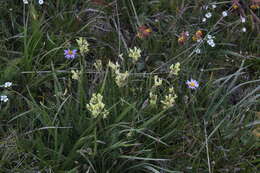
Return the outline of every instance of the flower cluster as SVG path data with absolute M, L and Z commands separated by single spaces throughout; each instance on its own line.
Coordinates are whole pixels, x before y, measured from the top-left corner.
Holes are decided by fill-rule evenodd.
M 159 75 L 155 75 L 154 78 L 154 83 L 149 94 L 149 101 L 150 105 L 156 105 L 158 97 L 156 93 L 156 88 L 162 85 L 162 79 L 157 76 Z
M 130 59 L 131 57 L 134 63 L 138 61 L 141 56 L 141 49 L 140 49 L 136 47 L 135 46 L 132 50 L 130 47 L 128 57 L 129 55 Z
M 93 93 L 93 94 L 90 100 L 90 103 L 86 105 L 87 108 L 91 113 L 93 117 L 94 118 L 98 118 L 96 117 L 102 116 L 103 119 L 105 119 L 109 113 L 105 108 L 105 105 L 102 100 L 103 100 L 103 96 L 100 94 Z
M 154 78 L 154 83 L 153 87 L 156 87 L 154 88 L 161 86 L 162 84 L 162 79 L 157 76 L 159 75 L 155 75 Z
M 126 71 L 122 73 L 120 71 L 120 66 L 117 61 L 116 64 L 115 64 L 110 61 L 109 61 L 108 65 L 111 69 L 113 73 L 113 75 L 115 79 L 115 81 L 118 86 L 118 87 L 122 87 L 126 85 L 127 83 L 127 81 L 129 76 L 129 72 L 127 71 Z
M 215 36 L 213 36 L 209 34 L 207 36 L 207 41 L 208 45 L 212 46 L 210 47 L 215 47 L 215 41 L 214 43 Z
M 130 72 L 126 71 L 123 73 L 118 72 L 120 73 L 116 73 L 116 77 L 115 78 L 116 84 L 120 87 L 122 87 L 126 85 L 127 84 L 128 76 L 129 78 L 129 73 Z
M 170 108 L 174 105 L 175 101 L 176 97 L 177 99 L 177 95 L 176 95 L 173 87 L 169 88 L 169 89 L 168 93 L 161 102 L 163 105 L 163 109 L 168 109 Z
M 177 63 L 173 65 L 173 63 L 170 67 L 170 73 L 168 74 L 173 75 L 174 75 L 178 76 L 178 74 L 180 70 L 180 64 L 178 61 Z
M 102 61 L 99 59 L 95 61 L 94 66 L 97 71 L 101 72 L 103 67 L 102 66 Z
M 1 95 L 0 97 L 0 101 L 3 102 L 7 102 L 9 100 L 7 96 L 8 95 Z M 6 82 L 2 85 L 1 86 L 1 87 L 8 88 L 12 86 L 12 82 Z
M 88 41 L 84 38 L 81 37 L 77 39 L 76 40 L 77 43 L 81 54 L 84 55 L 84 54 L 89 52 L 89 45 Z
M 72 75 L 72 79 L 77 80 L 79 80 L 82 73 L 81 71 L 77 70 L 71 70 Z

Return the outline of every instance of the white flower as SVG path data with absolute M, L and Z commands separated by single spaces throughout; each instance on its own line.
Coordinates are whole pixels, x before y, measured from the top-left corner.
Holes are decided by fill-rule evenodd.
M 209 12 L 205 14 L 206 19 L 207 18 L 211 18 L 212 17 L 212 13 L 210 12 Z
M 207 39 L 211 40 L 209 39 L 215 39 L 215 36 L 213 36 L 209 34 L 207 35 Z
M 246 32 L 247 30 L 244 26 L 242 29 L 242 32 Z
M 209 39 L 208 41 L 207 39 L 207 43 L 212 47 L 215 47 L 215 44 L 213 39 Z
M 202 51 L 198 48 L 195 50 L 196 54 L 200 54 L 201 52 Z
M 217 7 L 214 3 L 212 6 L 213 10 L 214 9 Z
M 12 82 L 5 82 L 4 87 L 7 88 L 12 86 Z
M 23 0 L 24 5 L 25 4 L 28 4 L 28 0 Z
M 227 11 L 223 11 L 222 14 L 223 17 L 226 17 L 228 15 Z
M 0 101 L 5 102 L 7 102 L 9 100 L 7 96 L 6 95 L 2 95 L 1 97 L 0 95 Z
M 215 43 L 213 42 L 214 43 L 210 44 L 211 47 L 215 47 Z
M 42 0 L 40 0 L 37 2 L 41 5 L 45 2 Z
M 245 23 L 246 19 L 246 18 L 241 16 L 241 22 L 244 23 Z
M 202 22 L 206 22 L 206 18 L 204 18 L 203 17 Z

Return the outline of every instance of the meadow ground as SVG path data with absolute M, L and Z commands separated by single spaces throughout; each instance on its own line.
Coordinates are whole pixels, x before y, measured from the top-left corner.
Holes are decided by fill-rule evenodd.
M 7 173 L 19 172 L 24 173 L 146 173 L 257 173 L 260 168 L 259 149 L 260 125 L 260 0 L 243 0 L 219 1 L 203 0 L 194 1 L 186 0 L 15 0 L 2 1 L 0 3 L 0 155 L 0 172 Z

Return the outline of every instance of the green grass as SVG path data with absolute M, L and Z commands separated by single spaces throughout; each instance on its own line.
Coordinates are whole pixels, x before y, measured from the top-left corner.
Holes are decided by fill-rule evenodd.
M 109 0 L 103 5 L 94 0 L 86 1 L 82 0 L 50 1 L 45 0 L 43 6 L 32 0 L 26 5 L 21 1 L 0 1 L 0 8 L 0 85 L 0 95 L 8 95 L 8 102 L 0 102 L 0 172 L 39 172 L 75 173 L 79 172 L 100 173 L 141 173 L 145 172 L 200 173 L 227 172 L 256 173 L 260 169 L 259 152 L 259 134 L 252 133 L 259 128 L 260 97 L 259 30 L 256 17 L 260 17 L 260 9 L 250 9 L 248 1 L 243 1 L 243 9 L 237 10 L 232 9 L 231 2 L 217 0 L 217 8 L 205 10 L 203 6 L 216 2 L 206 0 L 202 1 L 169 0 L 153 1 L 144 0 L 140 1 L 127 0 L 113 1 Z M 87 108 L 93 93 L 100 93 L 103 97 L 103 102 L 109 113 L 106 119 L 102 119 L 103 113 L 95 119 Z M 64 49 L 80 49 L 76 41 L 81 36 L 89 42 L 89 52 L 83 54 L 78 51 L 77 56 L 73 61 L 64 58 Z M 115 78 L 118 74 L 108 67 L 109 61 L 120 64 L 120 72 L 129 71 L 129 76 L 123 87 L 118 86 Z M 177 97 L 174 104 L 168 109 L 163 109 L 162 101 L 168 93 L 170 87 L 174 88 Z M 140 48 L 141 56 L 135 64 L 129 56 L 129 50 L 135 47 Z M 153 31 L 144 38 L 137 38 L 139 27 L 144 25 Z M 169 66 L 178 62 L 181 64 L 179 75 L 169 76 Z M 198 29 L 203 32 L 203 43 L 193 42 L 192 37 Z M 192 78 L 199 82 L 199 87 L 195 90 L 188 88 L 185 82 Z M 183 45 L 178 43 L 178 39 L 183 31 L 189 31 L 189 36 Z M 158 96 L 157 105 L 149 105 L 149 95 L 152 91 Z M 216 46 L 212 47 L 207 44 L 207 35 L 214 35 Z M 82 73 L 77 81 L 72 79 L 71 69 L 78 70 Z M 162 79 L 162 85 L 154 89 L 154 75 Z M 202 19 L 208 10 L 213 16 L 203 24 Z M 94 65 L 97 59 L 102 61 L 102 69 L 97 70 Z M 240 11 L 245 13 L 246 22 L 241 24 Z M 2 86 L 7 81 L 13 82 L 12 86 L 8 88 Z M 228 10 L 228 16 L 223 18 L 221 13 Z M 194 53 L 197 48 L 201 50 L 200 54 Z M 248 28 L 246 32 L 240 31 L 244 27 Z

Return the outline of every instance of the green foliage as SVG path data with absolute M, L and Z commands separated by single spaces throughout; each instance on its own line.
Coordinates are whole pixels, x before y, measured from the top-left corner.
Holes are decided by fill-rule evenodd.
M 55 1 L 46 1 L 40 6 L 35 0 L 26 5 L 21 1 L 0 1 L 0 8 L 0 63 L 0 95 L 7 95 L 9 100 L 0 102 L 0 170 L 4 172 L 66 172 L 71 173 L 86 172 L 97 173 L 166 172 L 170 173 L 193 172 L 256 172 L 259 168 L 258 150 L 259 146 L 259 133 L 255 133 L 259 126 L 259 75 L 259 29 L 256 22 L 259 17 L 259 9 L 250 9 L 250 5 L 243 1 L 243 9 L 233 9 L 232 4 L 226 1 L 216 1 L 217 8 L 213 10 L 211 1 L 190 1 L 180 0 L 142 1 L 126 0 L 116 1 L 92 0 L 88 1 L 59 0 Z M 103 96 L 104 106 L 109 113 L 106 118 L 101 116 L 93 117 L 91 111 L 86 108 L 94 92 Z M 169 92 L 169 87 L 173 87 L 177 96 L 169 109 L 164 109 L 161 102 Z M 85 38 L 89 45 L 89 51 L 85 53 L 79 52 L 76 40 L 80 37 Z M 135 47 L 140 48 L 141 55 L 136 62 L 129 56 L 129 50 Z M 63 57 L 66 49 L 77 49 L 77 56 L 72 61 Z M 178 62 L 181 64 L 179 74 L 169 75 L 170 66 Z M 124 86 L 117 86 L 117 76 L 127 71 L 130 76 L 120 82 L 125 82 Z M 199 87 L 195 89 L 187 88 L 186 81 L 192 79 L 199 81 Z M 197 42 L 192 39 L 198 30 L 202 30 L 201 42 Z M 156 95 L 157 101 L 155 105 L 150 104 L 150 92 Z M 154 87 L 154 75 L 162 79 L 162 84 Z M 215 47 L 207 43 L 209 34 L 214 36 Z M 201 21 L 208 11 L 213 15 L 205 23 Z M 9 80 L 14 84 L 6 89 L 3 84 Z M 108 66 L 111 62 L 119 64 L 116 70 Z M 100 69 L 95 67 L 96 60 L 102 60 Z M 77 78 L 72 78 L 72 70 L 77 70 Z M 246 22 L 242 24 L 240 15 L 246 17 Z M 224 10 L 228 12 L 228 17 L 221 16 Z M 246 32 L 240 31 L 244 27 L 248 28 Z M 186 39 L 185 31 L 190 31 Z M 199 48 L 201 53 L 195 53 Z M 179 40 L 183 36 L 183 43 Z

